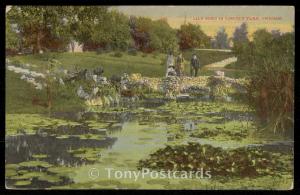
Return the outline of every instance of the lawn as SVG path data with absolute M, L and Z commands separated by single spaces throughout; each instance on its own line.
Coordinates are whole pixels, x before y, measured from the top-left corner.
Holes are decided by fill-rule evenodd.
M 95 52 L 86 52 L 82 53 L 47 53 L 35 55 L 27 55 L 8 57 L 13 63 L 18 62 L 31 65 L 30 69 L 40 72 L 45 72 L 48 58 L 53 57 L 61 62 L 61 67 L 65 69 L 73 69 L 75 65 L 81 68 L 86 68 L 91 69 L 100 66 L 100 65 L 104 67 L 104 76 L 120 75 L 124 73 L 140 73 L 144 76 L 153 77 L 162 77 L 165 73 L 165 54 L 146 54 L 139 52 L 135 55 L 130 55 L 124 52 L 123 52 L 121 57 L 115 57 L 113 52 L 98 54 Z M 19 76 L 22 76 L 6 70 L 6 113 L 36 113 L 47 112 L 47 109 L 39 106 L 32 106 L 32 98 L 35 96 L 40 98 L 38 99 L 46 100 L 46 94 L 45 90 L 35 90 L 32 85 L 22 81 Z M 61 91 L 57 91 L 54 101 L 54 110 L 64 109 L 77 107 L 81 107 L 81 100 L 74 98 L 68 98 L 61 93 Z M 207 64 L 225 59 L 232 56 L 232 53 L 209 51 L 196 51 L 202 63 Z M 189 59 L 193 52 L 192 50 L 188 50 L 183 53 L 186 60 L 186 66 L 185 70 L 186 74 L 189 74 Z M 207 76 L 215 74 L 212 70 L 201 69 L 199 74 Z M 64 93 L 75 93 L 66 89 Z M 230 75 L 236 77 L 235 73 Z
M 232 52 L 214 51 L 210 51 L 196 50 L 190 49 L 183 52 L 183 54 L 184 58 L 189 61 L 194 53 L 198 56 L 199 60 L 201 65 L 205 65 L 220 61 L 221 61 L 228 58 L 233 57 L 234 57 L 234 54 Z
M 6 71 L 6 90 L 5 97 L 6 95 L 5 105 L 6 103 L 5 109 L 7 114 L 20 113 L 47 113 L 49 109 L 36 105 L 32 105 L 32 98 L 37 96 L 40 101 L 46 101 L 46 90 L 44 89 L 40 90 L 36 90 L 32 85 L 20 79 L 20 75 L 10 71 Z M 60 111 L 64 110 L 65 111 L 69 109 L 72 110 L 79 108 L 84 104 L 78 97 L 73 95 L 74 92 L 69 91 L 69 96 L 67 96 L 62 93 L 62 89 L 55 88 L 54 92 L 55 94 L 53 101 L 52 111 Z M 65 89 L 64 91 L 69 90 Z M 72 98 L 69 97 L 72 96 Z
M 140 73 L 144 76 L 153 77 L 161 77 L 165 75 L 165 68 L 166 55 L 161 53 L 145 54 L 137 51 L 137 55 L 130 55 L 124 52 L 123 52 L 121 57 L 115 57 L 113 52 L 98 54 L 95 52 L 84 52 L 82 53 L 49 53 L 34 55 L 27 55 L 10 57 L 9 59 L 13 61 L 18 61 L 22 63 L 26 63 L 34 65 L 33 69 L 43 72 L 47 63 L 47 59 L 50 57 L 53 57 L 62 63 L 62 67 L 68 69 L 73 69 L 75 65 L 81 68 L 85 68 L 89 69 L 94 68 L 100 66 L 100 65 L 104 67 L 104 76 L 109 77 L 113 75 L 119 75 L 125 73 L 131 74 L 132 73 Z M 223 60 L 233 56 L 233 54 L 228 52 L 204 51 L 195 51 L 199 58 L 202 65 L 204 65 Z M 187 50 L 182 53 L 186 61 L 185 66 L 185 72 L 189 75 L 189 63 L 191 56 L 194 52 L 193 50 Z M 214 72 L 200 71 L 200 75 L 210 75 Z

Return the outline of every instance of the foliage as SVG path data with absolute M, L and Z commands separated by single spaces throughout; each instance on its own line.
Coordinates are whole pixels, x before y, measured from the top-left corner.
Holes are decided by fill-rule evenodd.
M 217 48 L 224 49 L 229 48 L 228 38 L 228 34 L 226 32 L 224 27 L 221 27 L 217 33 L 216 38 L 215 36 L 216 42 L 216 44 Z
M 178 41 L 175 30 L 171 28 L 167 22 L 163 20 L 156 20 L 158 21 L 153 21 L 152 27 L 149 33 L 150 37 L 150 47 L 154 49 L 163 53 L 168 53 L 169 51 L 176 52 L 177 52 L 178 48 Z
M 195 25 L 188 23 L 190 24 L 187 24 L 181 25 L 179 31 L 178 29 L 178 33 L 179 43 L 180 49 L 199 48 L 208 48 L 210 44 L 210 42 L 209 38 L 202 30 L 199 25 Z
M 65 11 L 66 7 L 60 6 L 12 6 L 12 7 L 7 14 L 7 17 L 12 24 L 16 25 L 18 30 L 23 38 L 24 47 L 32 48 L 34 53 L 38 53 L 46 48 L 50 48 L 55 46 L 63 48 L 68 42 L 68 31 L 66 27 L 67 25 L 65 21 Z
M 128 55 L 136 56 L 137 54 L 137 50 L 133 48 L 134 49 L 129 49 L 128 51 Z
M 247 25 L 246 23 L 242 23 L 241 25 L 236 28 L 233 35 L 233 39 L 234 43 L 243 42 L 247 41 L 248 39 L 247 34 L 248 36 Z
M 292 135 L 294 122 L 294 46 L 294 32 L 281 34 L 282 33 L 271 33 L 263 29 L 256 31 L 253 35 L 253 41 L 249 41 L 239 42 L 235 47 L 235 51 L 238 57 L 237 66 L 241 66 L 248 70 L 249 75 L 251 82 L 248 87 L 249 104 L 256 109 L 261 122 L 261 125 L 269 130 L 272 130 L 274 133 L 279 132 Z
M 179 48 L 183 49 L 195 47 L 209 47 L 209 37 L 201 30 L 200 26 L 190 24 L 186 25 L 182 25 L 179 31 L 171 28 L 166 19 L 154 20 L 144 17 L 128 17 L 122 13 L 114 9 L 110 9 L 106 6 L 13 6 L 7 13 L 7 26 L 16 26 L 20 34 L 23 49 L 31 49 L 33 53 L 39 53 L 42 51 L 65 51 L 69 48 L 69 44 L 76 41 L 83 45 L 85 50 L 95 50 L 99 48 L 111 47 L 111 49 L 120 49 L 124 51 L 128 48 L 133 47 L 141 51 L 146 52 L 158 51 L 166 54 L 170 51 L 177 52 Z M 9 43 L 15 43 L 16 36 L 9 30 L 12 28 L 7 28 L 7 38 Z M 6 47 L 10 47 L 15 44 L 10 44 Z
M 10 19 L 6 19 L 6 24 L 5 28 L 6 30 L 5 35 L 6 39 L 5 41 L 6 45 L 6 49 L 14 50 L 18 50 L 20 46 L 20 44 L 19 46 L 21 40 L 20 39 L 18 34 L 15 28 L 13 28 L 13 26 L 9 20 Z
M 150 37 L 149 32 L 152 26 L 152 20 L 148 18 L 143 17 L 139 17 L 132 16 L 129 20 L 129 24 L 131 32 L 132 37 L 134 40 L 135 47 L 142 51 L 149 51 L 149 42 Z
M 199 171 L 199 166 L 205 170 L 209 170 L 214 177 L 222 176 L 241 177 L 239 178 L 248 177 L 254 177 L 264 175 L 271 175 L 275 176 L 279 170 L 290 170 L 292 167 L 280 162 L 278 158 L 280 154 L 267 152 L 260 149 L 253 148 L 239 148 L 230 150 L 226 150 L 208 145 L 202 145 L 198 143 L 188 143 L 188 145 L 184 145 L 168 146 L 155 152 L 147 159 L 139 161 L 139 168 L 145 168 L 145 167 L 156 170 L 166 170 L 189 171 Z
M 128 24 L 128 18 L 123 14 L 116 11 L 113 11 L 109 12 L 105 12 L 102 17 L 103 18 L 97 18 L 97 22 L 94 26 L 91 36 L 91 40 L 94 42 L 99 43 L 103 45 L 107 45 L 109 44 L 112 48 L 125 50 L 130 44 L 131 46 L 131 39 L 130 30 Z
M 115 51 L 117 52 L 114 52 L 113 56 L 116 57 L 122 57 L 124 55 L 119 51 Z

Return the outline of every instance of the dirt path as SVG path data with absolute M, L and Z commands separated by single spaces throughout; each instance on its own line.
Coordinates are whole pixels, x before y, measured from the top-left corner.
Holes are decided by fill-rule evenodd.
M 205 68 L 212 69 L 223 68 L 227 65 L 237 61 L 237 57 L 231 57 L 226 59 L 225 59 L 221 61 L 215 62 L 204 66 Z

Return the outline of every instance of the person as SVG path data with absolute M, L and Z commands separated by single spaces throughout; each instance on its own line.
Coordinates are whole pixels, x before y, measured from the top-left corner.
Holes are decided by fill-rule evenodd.
M 195 53 L 194 55 L 193 53 L 191 61 L 191 65 L 190 69 L 191 68 L 190 70 L 191 76 L 195 76 L 196 77 L 198 73 L 198 71 L 200 67 L 200 63 Z
M 180 53 L 177 58 L 176 61 L 176 65 L 175 69 L 177 76 L 181 76 L 183 75 L 184 65 L 184 59 L 182 55 L 182 53 Z
M 166 76 L 168 76 L 169 70 L 174 69 L 174 57 L 172 53 L 173 52 L 169 52 L 167 59 L 166 68 Z

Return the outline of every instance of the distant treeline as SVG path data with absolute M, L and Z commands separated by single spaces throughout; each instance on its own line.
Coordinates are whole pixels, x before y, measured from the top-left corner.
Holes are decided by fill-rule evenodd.
M 6 22 L 6 47 L 7 51 L 12 51 L 33 53 L 37 53 L 41 51 L 65 51 L 70 49 L 70 43 L 75 42 L 82 44 L 84 50 L 111 49 L 125 50 L 131 48 L 145 52 L 156 51 L 166 53 L 170 51 L 176 51 L 180 49 L 199 48 L 229 48 L 229 42 L 243 36 L 242 28 L 237 27 L 234 37 L 229 38 L 224 28 L 221 26 L 215 37 L 210 37 L 204 33 L 199 25 L 189 24 L 182 24 L 179 29 L 175 29 L 171 28 L 166 19 L 154 20 L 145 17 L 127 16 L 122 13 L 105 6 L 12 6 L 7 13 Z

